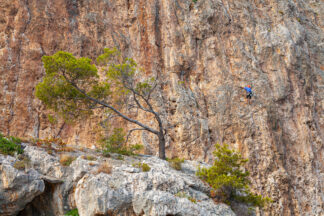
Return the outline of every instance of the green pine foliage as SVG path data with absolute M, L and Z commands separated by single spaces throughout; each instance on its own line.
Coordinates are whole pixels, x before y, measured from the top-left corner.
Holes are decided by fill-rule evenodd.
M 96 66 L 91 63 L 91 59 L 87 58 L 75 58 L 71 53 L 60 51 L 52 56 L 43 56 L 42 59 L 46 74 L 42 82 L 39 83 L 36 87 L 36 97 L 40 99 L 46 106 L 62 116 L 67 120 L 74 120 L 81 116 L 93 114 L 91 107 L 94 105 L 94 102 L 88 99 L 86 96 L 76 89 L 75 85 L 82 89 L 86 89 L 88 94 L 89 95 L 96 99 L 102 99 L 110 94 L 108 83 L 100 83 Z
M 228 145 L 220 146 L 218 143 L 214 152 L 215 160 L 213 166 L 209 168 L 199 168 L 197 175 L 201 179 L 209 184 L 215 191 L 212 191 L 211 194 L 216 194 L 220 200 L 230 205 L 235 202 L 244 203 L 249 206 L 254 207 L 264 207 L 265 204 L 271 201 L 270 198 L 259 195 L 252 193 L 249 186 L 251 182 L 248 180 L 249 172 L 243 170 L 244 165 L 247 163 L 248 159 L 244 159 L 241 154 L 233 150 L 229 149 Z
M 79 216 L 78 209 L 74 209 L 70 211 L 65 214 L 65 216 Z
M 130 58 L 123 58 L 118 50 L 105 48 L 104 53 L 97 58 L 98 65 L 105 75 L 102 80 L 99 78 L 97 66 L 88 58 L 76 58 L 71 53 L 60 51 L 51 56 L 43 56 L 42 59 L 46 73 L 43 81 L 37 84 L 35 95 L 39 99 L 50 109 L 64 117 L 67 120 L 75 120 L 79 117 L 82 117 L 93 114 L 93 110 L 98 108 L 101 104 L 98 102 L 104 102 L 115 108 L 120 108 L 119 105 L 124 105 L 123 100 L 132 91 L 139 95 L 149 94 L 152 89 L 152 84 L 156 79 L 150 78 L 141 82 L 137 81 L 136 74 L 141 71 L 134 60 Z
M 15 153 L 20 154 L 24 153 L 23 152 L 23 148 L 22 150 L 20 143 L 21 145 L 21 140 L 18 138 L 10 136 L 11 137 L 6 137 L 0 133 L 0 153 L 6 155 L 12 155 L 12 157 Z
M 60 51 L 51 56 L 43 56 L 42 59 L 45 70 L 45 75 L 42 82 L 37 84 L 35 94 L 54 114 L 58 114 L 67 122 L 79 121 L 94 114 L 94 110 L 99 110 L 103 113 L 112 113 L 124 120 L 136 125 L 141 129 L 150 132 L 159 138 L 159 156 L 164 159 L 165 157 L 165 137 L 162 121 L 158 113 L 155 109 L 152 103 L 154 90 L 160 83 L 154 78 L 143 79 L 143 69 L 139 68 L 134 60 L 130 58 L 126 58 L 116 49 L 111 49 L 105 48 L 103 54 L 97 58 L 95 65 L 90 58 L 77 58 L 68 52 Z M 152 117 L 158 124 L 158 129 L 146 125 L 139 119 L 131 117 L 129 113 L 129 106 L 139 111 L 153 114 Z M 119 148 L 122 137 L 112 137 L 107 140 L 105 147 L 107 152 L 114 152 L 118 151 L 122 154 L 128 154 L 125 148 L 116 149 L 116 144 Z M 57 120 L 50 115 L 49 121 L 54 124 Z M 98 69 L 101 75 L 99 78 Z

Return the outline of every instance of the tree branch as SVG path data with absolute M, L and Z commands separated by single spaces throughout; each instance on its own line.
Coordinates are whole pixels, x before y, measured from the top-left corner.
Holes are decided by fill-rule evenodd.
M 139 108 L 144 111 L 152 113 L 150 110 L 148 110 L 142 106 L 136 97 L 136 95 L 135 91 L 131 89 L 131 90 L 133 93 L 134 100 L 136 104 L 138 107 Z
M 125 143 L 127 143 L 130 136 L 132 132 L 133 132 L 137 130 L 146 130 L 143 128 L 134 128 L 136 129 L 131 129 L 128 133 L 128 135 L 127 135 Z
M 66 79 L 69 83 L 85 96 L 85 97 L 94 102 L 110 109 L 116 113 L 119 116 L 128 121 L 138 125 L 139 126 L 148 131 L 153 133 L 154 134 L 158 135 L 159 133 L 159 132 L 153 129 L 146 125 L 142 124 L 142 123 L 127 116 L 123 114 L 112 106 L 109 105 L 102 101 L 96 99 L 90 96 L 83 90 L 79 88 L 76 84 L 72 82 L 67 79 Z M 62 75 L 66 78 L 65 75 L 64 74 Z
M 156 81 L 153 87 L 148 94 L 147 99 L 149 100 L 153 91 L 154 91 L 158 84 L 157 83 Z

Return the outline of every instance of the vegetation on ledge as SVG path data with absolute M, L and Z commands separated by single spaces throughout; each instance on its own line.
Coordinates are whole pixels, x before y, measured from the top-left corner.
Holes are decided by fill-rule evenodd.
M 244 159 L 241 154 L 233 150 L 229 149 L 228 145 L 220 146 L 218 143 L 214 152 L 215 160 L 213 165 L 209 168 L 199 168 L 197 175 L 198 177 L 209 184 L 214 190 L 210 193 L 212 198 L 219 199 L 217 200 L 231 205 L 235 203 L 243 203 L 251 207 L 264 207 L 266 203 L 272 202 L 270 198 L 255 194 L 251 192 L 249 185 L 251 183 L 248 178 L 250 174 L 246 171 L 243 170 L 244 165 L 247 163 L 248 159 Z
M 18 138 L 12 136 L 8 137 L 6 137 L 0 133 L 0 153 L 6 155 L 14 155 L 15 153 L 20 154 L 24 153 L 23 152 L 23 148 L 22 150 L 20 143 L 21 145 L 21 140 Z

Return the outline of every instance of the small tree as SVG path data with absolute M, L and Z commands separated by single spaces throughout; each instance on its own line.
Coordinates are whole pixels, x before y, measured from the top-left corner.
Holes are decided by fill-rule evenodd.
M 268 197 L 264 198 L 262 196 L 255 194 L 251 192 L 249 186 L 250 182 L 248 178 L 250 172 L 241 170 L 248 160 L 243 158 L 241 154 L 229 149 L 227 145 L 219 146 L 221 145 L 217 144 L 216 149 L 213 153 L 215 157 L 215 160 L 213 166 L 209 168 L 203 168 L 198 170 L 197 174 L 200 178 L 208 183 L 215 191 L 211 192 L 212 196 L 217 196 L 224 202 L 228 204 L 232 204 L 235 202 L 244 203 L 250 206 L 254 206 L 263 207 L 266 203 L 271 201 Z
M 119 52 L 115 49 L 104 49 L 104 53 L 97 58 L 97 62 L 104 74 L 100 79 L 96 65 L 92 64 L 90 58 L 76 58 L 71 54 L 66 52 L 60 51 L 52 56 L 43 56 L 42 59 L 45 68 L 46 74 L 43 80 L 36 87 L 36 95 L 46 106 L 62 116 L 66 119 L 76 119 L 93 114 L 93 110 L 98 109 L 109 111 L 119 117 L 140 127 L 128 131 L 127 139 L 132 132 L 138 130 L 145 130 L 157 136 L 159 141 L 159 157 L 165 160 L 165 138 L 166 132 L 159 114 L 155 109 L 152 102 L 152 96 L 158 84 L 157 79 L 151 78 L 144 80 L 140 80 L 141 71 L 133 59 L 129 58 L 123 58 Z M 140 120 L 131 117 L 126 113 L 134 109 L 150 114 L 156 122 L 157 128 L 152 127 L 145 124 Z

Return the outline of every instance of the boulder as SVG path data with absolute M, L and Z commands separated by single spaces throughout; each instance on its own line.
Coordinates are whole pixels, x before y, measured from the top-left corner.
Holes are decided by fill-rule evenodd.
M 24 170 L 19 170 L 13 167 L 13 163 L 15 160 L 13 157 L 0 155 L 0 159 L 1 163 L 0 168 L 0 215 L 5 216 L 15 215 L 24 208 L 26 204 L 32 201 L 35 197 L 39 195 L 44 191 L 45 187 L 44 181 L 42 179 L 40 174 L 34 169 L 30 169 L 25 172 Z

